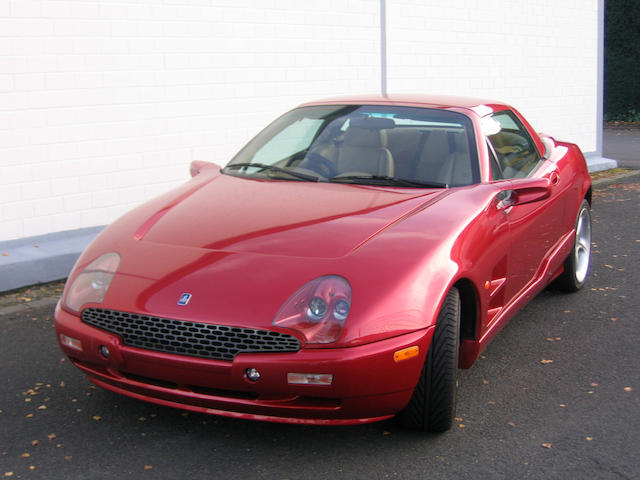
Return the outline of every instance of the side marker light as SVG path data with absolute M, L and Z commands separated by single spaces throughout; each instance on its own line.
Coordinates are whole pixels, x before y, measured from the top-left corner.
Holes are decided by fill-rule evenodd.
M 411 358 L 416 357 L 419 353 L 419 346 L 413 346 L 395 352 L 393 358 L 396 363 L 407 360 Z

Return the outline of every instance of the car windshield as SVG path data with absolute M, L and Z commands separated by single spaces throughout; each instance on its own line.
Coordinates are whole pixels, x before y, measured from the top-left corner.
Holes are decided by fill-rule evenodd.
M 426 108 L 370 105 L 332 105 L 302 107 L 291 111 L 280 117 L 261 132 L 242 149 L 222 171 L 226 174 L 244 177 L 302 181 L 349 183 L 414 188 L 442 188 L 467 185 L 479 182 L 479 171 L 472 124 L 468 116 L 455 112 Z

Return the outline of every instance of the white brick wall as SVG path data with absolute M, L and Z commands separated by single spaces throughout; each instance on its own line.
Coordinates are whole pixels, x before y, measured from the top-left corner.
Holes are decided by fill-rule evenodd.
M 426 90 L 433 93 L 483 97 L 511 103 L 523 113 L 536 129 L 576 143 L 585 151 L 596 151 L 597 107 L 597 82 L 598 0 L 458 0 L 447 2 L 427 2 L 420 0 L 390 0 L 387 5 L 388 55 L 388 91 L 407 92 Z
M 305 100 L 336 94 L 380 91 L 380 0 L 10 0 L 0 0 L 0 241 L 109 223 L 124 211 L 186 179 L 188 162 L 196 158 L 224 164 L 245 142 L 275 116 Z M 387 52 L 388 90 L 487 96 L 515 103 L 538 128 L 578 142 L 584 150 L 595 150 L 597 0 L 454 0 L 450 2 L 387 0 Z

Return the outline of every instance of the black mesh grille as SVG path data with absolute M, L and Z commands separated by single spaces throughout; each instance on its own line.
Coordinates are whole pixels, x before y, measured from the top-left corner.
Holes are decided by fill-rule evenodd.
M 272 331 L 216 325 L 169 319 L 145 315 L 101 309 L 90 308 L 82 311 L 82 321 L 120 336 L 125 345 L 145 349 L 166 352 L 181 355 L 230 361 L 239 353 L 250 352 L 294 352 L 300 349 L 300 342 L 293 336 Z

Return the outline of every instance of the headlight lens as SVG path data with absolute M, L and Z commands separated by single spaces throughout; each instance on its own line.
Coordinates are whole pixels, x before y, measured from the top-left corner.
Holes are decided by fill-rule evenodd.
M 307 343 L 325 344 L 335 342 L 339 337 L 350 310 L 352 296 L 350 284 L 343 277 L 333 275 L 318 278 L 308 283 L 291 296 L 279 311 L 273 322 L 274 326 L 289 328 L 297 331 L 303 335 Z
M 88 303 L 98 303 L 102 302 L 109 288 L 111 282 L 120 262 L 120 256 L 116 253 L 112 252 L 101 256 L 89 264 L 76 278 L 69 289 L 65 299 L 65 305 L 70 309 L 77 312 L 81 310 L 82 306 Z

